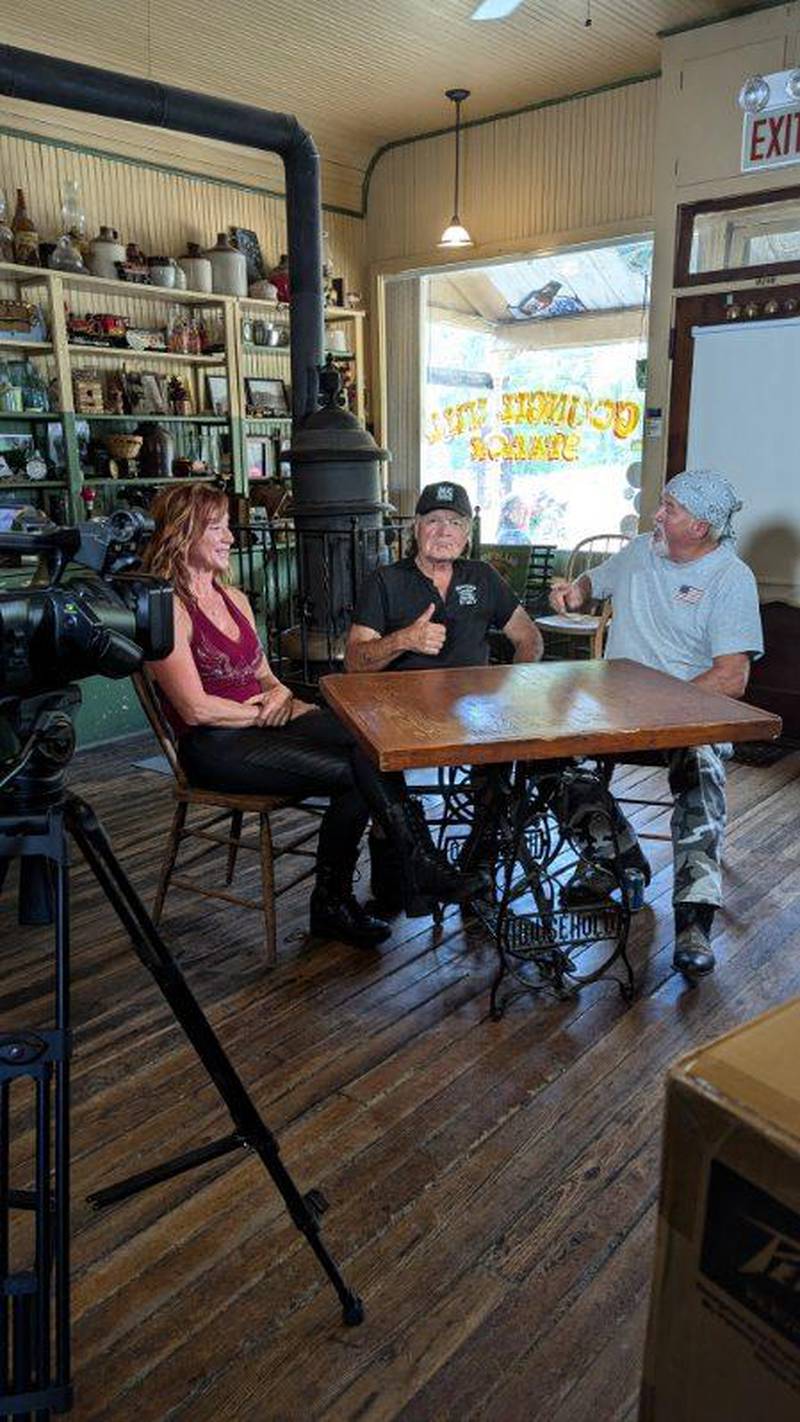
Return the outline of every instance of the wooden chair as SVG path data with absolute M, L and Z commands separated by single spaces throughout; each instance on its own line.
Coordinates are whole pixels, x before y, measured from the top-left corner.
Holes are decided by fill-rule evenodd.
M 546 637 L 557 637 L 562 645 L 566 645 L 569 654 L 582 643 L 588 648 L 588 655 L 594 659 L 602 656 L 606 633 L 611 614 L 611 601 L 598 599 L 587 613 L 549 614 L 535 617 L 535 623 Z M 631 540 L 625 534 L 605 534 L 583 540 L 571 551 L 566 572 L 566 580 L 571 581 L 603 562 L 626 545 Z
M 153 909 L 153 919 L 156 924 L 160 921 L 168 889 L 172 886 L 193 894 L 260 911 L 264 915 L 267 965 L 271 967 L 277 962 L 275 900 L 314 874 L 314 863 L 289 882 L 275 889 L 274 865 L 286 854 L 317 861 L 315 851 L 306 847 L 317 834 L 322 809 L 292 797 L 237 794 L 196 788 L 190 784 L 178 760 L 176 738 L 166 718 L 150 673 L 144 670 L 132 675 L 133 684 L 141 704 L 174 777 L 173 791 L 175 807 Z M 227 848 L 225 888 L 214 888 L 174 874 L 180 848 L 190 837 L 204 841 L 205 847 L 182 864 L 183 871 L 221 847 Z M 257 852 L 260 860 L 262 895 L 260 902 L 240 897 L 231 890 L 239 848 Z M 307 828 L 278 850 L 274 850 L 270 817 L 275 812 L 290 807 L 300 807 L 315 818 L 313 828 Z M 244 816 L 249 813 L 257 815 L 259 824 L 258 844 L 242 839 Z M 190 809 L 195 807 L 211 808 L 218 812 L 192 825 L 187 824 Z M 217 833 L 217 826 L 229 820 L 226 833 Z

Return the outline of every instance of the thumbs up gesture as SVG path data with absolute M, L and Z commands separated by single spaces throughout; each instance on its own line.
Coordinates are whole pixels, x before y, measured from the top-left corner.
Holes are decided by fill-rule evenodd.
M 436 605 L 432 602 L 428 607 L 405 631 L 406 649 L 426 655 L 435 656 L 441 651 L 448 631 L 443 623 L 434 623 L 432 619 L 436 610 Z

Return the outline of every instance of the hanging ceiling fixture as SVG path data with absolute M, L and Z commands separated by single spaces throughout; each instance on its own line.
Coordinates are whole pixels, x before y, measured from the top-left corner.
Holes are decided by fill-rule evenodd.
M 455 140 L 455 171 L 453 216 L 438 243 L 439 247 L 448 249 L 468 247 L 474 245 L 468 231 L 461 223 L 459 215 L 460 142 L 460 115 L 461 105 L 470 95 L 470 91 L 462 88 L 454 88 L 446 91 L 445 95 L 456 107 Z

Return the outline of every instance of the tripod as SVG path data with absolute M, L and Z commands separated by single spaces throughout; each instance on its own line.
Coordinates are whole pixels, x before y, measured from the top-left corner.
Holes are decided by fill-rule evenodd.
M 26 743 L 16 767 L 3 783 L 13 779 L 13 793 L 0 793 L 0 887 L 8 860 L 20 858 L 20 922 L 55 923 L 55 1004 L 53 1029 L 0 1032 L 0 1417 L 35 1416 L 38 1422 L 71 1407 L 69 1281 L 69 1169 L 70 949 L 68 840 L 71 835 L 132 942 L 136 954 L 157 985 L 228 1109 L 234 1129 L 219 1140 L 158 1164 L 87 1198 L 98 1209 L 243 1147 L 256 1152 L 282 1197 L 295 1227 L 304 1235 L 341 1300 L 344 1323 L 357 1326 L 364 1318 L 361 1300 L 346 1284 L 320 1237 L 320 1219 L 328 1204 L 318 1189 L 302 1194 L 281 1159 L 277 1141 L 268 1129 L 115 855 L 90 805 L 65 789 L 65 771 L 76 745 L 70 711 L 80 702 L 76 686 L 13 703 L 13 733 Z M 33 1189 L 11 1188 L 9 1137 L 11 1089 L 25 1077 L 33 1082 L 35 1107 L 35 1164 Z M 34 1213 L 34 1258 L 29 1268 L 11 1268 L 10 1212 L 15 1209 Z

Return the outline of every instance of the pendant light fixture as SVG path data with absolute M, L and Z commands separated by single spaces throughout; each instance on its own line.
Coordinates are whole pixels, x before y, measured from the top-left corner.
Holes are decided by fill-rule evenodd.
M 470 95 L 470 91 L 462 88 L 454 88 L 446 91 L 445 96 L 456 106 L 455 141 L 455 172 L 453 216 L 438 243 L 439 248 L 452 249 L 472 246 L 473 242 L 466 228 L 462 225 L 459 215 L 460 146 L 460 115 L 461 105 Z

